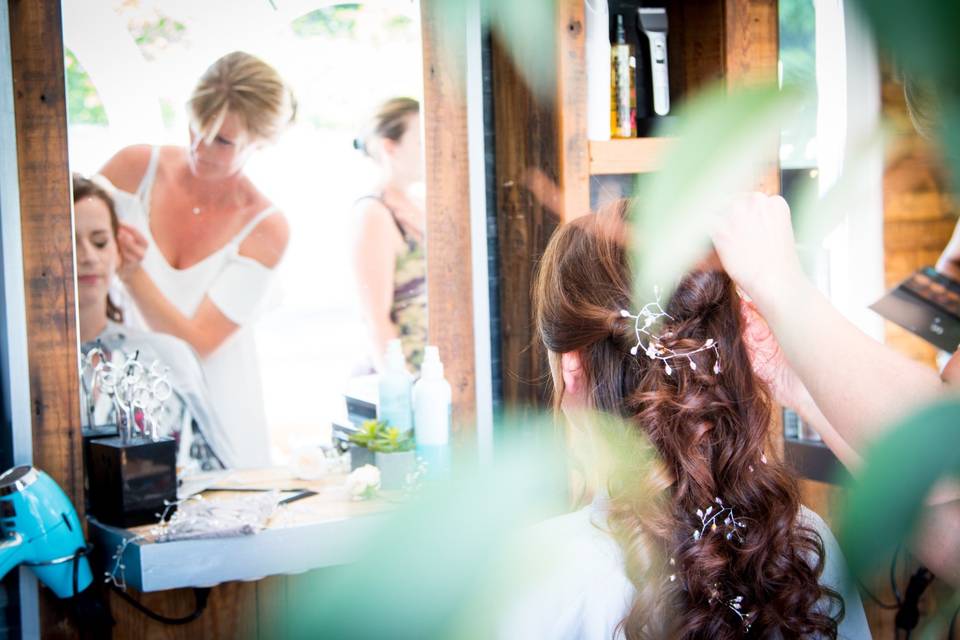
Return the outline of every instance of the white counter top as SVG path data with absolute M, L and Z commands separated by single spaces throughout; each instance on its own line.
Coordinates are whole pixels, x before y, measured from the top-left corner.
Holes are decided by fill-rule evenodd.
M 331 476 L 318 481 L 302 481 L 292 478 L 287 470 L 272 469 L 252 471 L 232 472 L 227 479 L 217 479 L 217 487 L 306 488 L 318 493 L 280 507 L 265 529 L 253 535 L 227 538 L 155 542 L 148 526 L 126 529 L 105 525 L 89 517 L 89 534 L 101 560 L 97 566 L 97 571 L 110 570 L 115 551 L 129 539 L 122 556 L 126 585 L 140 591 L 155 591 L 188 587 L 209 587 L 224 582 L 240 580 L 256 580 L 270 575 L 302 573 L 309 570 L 349 563 L 356 559 L 382 525 L 391 505 L 380 500 L 358 502 L 350 500 L 343 487 L 345 475 Z

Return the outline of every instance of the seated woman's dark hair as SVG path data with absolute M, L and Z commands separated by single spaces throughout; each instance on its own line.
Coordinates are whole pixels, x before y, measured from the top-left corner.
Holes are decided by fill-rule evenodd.
M 623 551 L 626 573 L 636 588 L 635 598 L 620 626 L 626 638 L 726 638 L 763 637 L 776 632 L 786 639 L 810 636 L 835 638 L 844 607 L 839 593 L 818 583 L 825 561 L 823 539 L 803 520 L 796 479 L 774 455 L 771 444 L 772 404 L 764 384 L 753 373 L 743 340 L 739 298 L 733 281 L 719 268 L 697 267 L 682 278 L 663 308 L 670 317 L 656 327 L 661 347 L 687 353 L 713 339 L 723 365 L 716 371 L 712 349 L 666 363 L 629 350 L 637 344 L 633 318 L 623 316 L 621 309 L 635 313 L 650 300 L 633 299 L 626 221 L 629 201 L 621 201 L 606 210 L 580 218 L 557 229 L 542 258 L 535 286 L 536 319 L 540 337 L 550 353 L 578 353 L 593 409 L 616 416 L 651 443 L 666 479 L 650 493 L 637 490 L 654 483 L 628 465 L 610 478 L 608 525 Z M 699 535 L 702 521 L 697 511 L 724 512 L 714 535 Z M 557 388 L 554 399 L 559 403 L 564 389 Z

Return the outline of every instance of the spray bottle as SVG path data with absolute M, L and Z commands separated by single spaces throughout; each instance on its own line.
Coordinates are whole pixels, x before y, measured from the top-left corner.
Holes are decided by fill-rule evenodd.
M 414 387 L 413 396 L 415 423 L 415 437 L 418 456 L 427 462 L 427 474 L 436 477 L 449 471 L 450 458 L 449 445 L 451 406 L 451 388 L 444 375 L 438 347 L 426 346 L 424 358 L 421 368 L 421 377 Z
M 413 427 L 413 421 L 411 397 L 412 377 L 406 368 L 406 364 L 400 340 L 395 338 L 389 342 L 385 356 L 385 368 L 380 374 L 378 386 L 378 418 L 403 432 L 409 432 Z

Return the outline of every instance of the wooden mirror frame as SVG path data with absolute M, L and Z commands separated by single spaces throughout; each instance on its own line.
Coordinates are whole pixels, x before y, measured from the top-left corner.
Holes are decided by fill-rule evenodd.
M 4 159 L 15 166 L 1 175 L 17 181 L 22 250 L 27 362 L 32 441 L 29 452 L 17 452 L 18 461 L 30 460 L 57 481 L 83 516 L 83 475 L 81 449 L 73 226 L 67 144 L 67 117 L 61 6 L 58 0 L 6 2 L 10 63 L 8 71 L 12 84 L 16 156 Z M 437 0 L 421 0 L 424 82 L 424 110 L 427 188 L 428 286 L 430 340 L 445 354 L 445 371 L 453 389 L 454 429 L 469 434 L 476 411 L 473 303 L 467 292 L 473 289 L 470 210 L 467 119 L 465 42 L 461 39 L 441 40 L 437 28 Z M 40 631 L 46 636 L 72 632 L 61 604 L 44 590 L 40 603 Z M 260 590 L 275 590 L 268 581 L 237 584 L 238 591 L 260 598 Z M 134 631 L 118 616 L 118 638 Z M 210 607 L 216 606 L 227 598 L 212 596 Z M 2 201 L 14 210 L 16 197 Z M 231 589 L 230 600 L 244 597 Z M 8 318 L 9 323 L 18 324 L 19 318 Z M 154 603 L 165 594 L 154 594 Z M 139 619 L 126 619 L 131 626 Z

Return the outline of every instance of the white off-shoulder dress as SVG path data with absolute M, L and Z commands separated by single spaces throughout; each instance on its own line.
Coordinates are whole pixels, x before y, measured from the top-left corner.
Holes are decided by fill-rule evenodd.
M 151 195 L 157 171 L 160 148 L 154 146 L 147 170 L 136 192 L 132 194 L 117 189 L 113 191 L 118 216 L 122 222 L 132 225 L 144 235 L 148 244 L 142 266 L 170 302 L 184 315 L 192 317 L 206 295 L 225 316 L 240 328 L 211 354 L 201 360 L 210 393 L 211 403 L 229 440 L 229 458 L 222 461 L 228 467 L 244 468 L 270 466 L 270 445 L 258 359 L 253 331 L 253 323 L 263 311 L 270 296 L 274 271 L 254 259 L 239 255 L 240 245 L 258 224 L 278 211 L 272 206 L 259 213 L 226 245 L 190 267 L 178 269 L 171 266 L 156 244 L 149 226 Z M 150 329 L 130 297 L 121 291 L 118 302 L 124 312 L 126 324 L 143 329 Z

